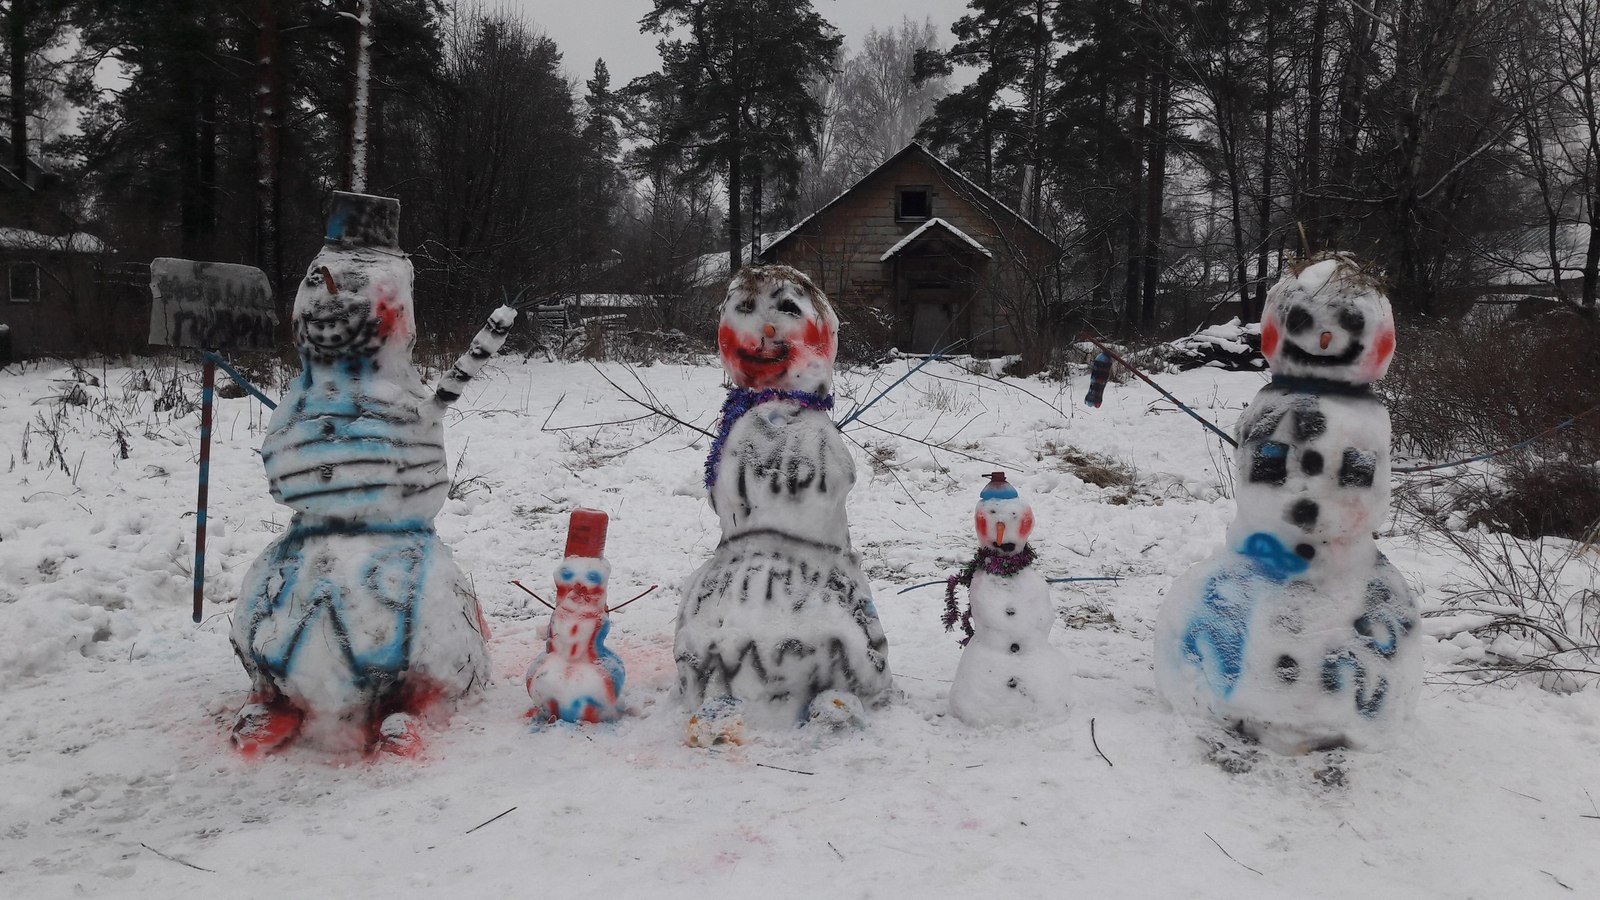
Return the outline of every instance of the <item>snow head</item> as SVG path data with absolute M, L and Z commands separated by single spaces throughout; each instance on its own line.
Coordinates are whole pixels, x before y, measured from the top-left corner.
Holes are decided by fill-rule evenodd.
M 838 322 L 829 300 L 804 273 L 786 266 L 746 267 L 731 281 L 720 315 L 718 341 L 722 364 L 736 386 L 755 390 L 770 389 L 803 391 L 822 394 L 829 393 L 837 344 Z
M 1006 480 L 1004 472 L 995 472 L 981 493 L 975 516 L 975 528 L 982 548 L 1005 555 L 1020 553 L 1026 546 L 1034 524 L 1033 513 L 1030 506 Z
M 399 205 L 394 199 L 336 192 L 324 246 L 312 262 L 299 286 L 293 309 L 293 335 L 296 347 L 311 363 L 371 360 L 379 365 L 391 359 L 400 365 L 408 361 L 415 334 L 412 266 L 397 246 L 396 229 L 383 224 L 398 221 Z
M 1385 374 L 1395 347 L 1395 328 L 1391 307 L 1378 282 L 1349 254 L 1324 255 L 1290 271 L 1270 290 L 1262 317 L 1262 351 L 1275 375 L 1316 378 L 1355 384 L 1374 382 Z
M 579 507 L 571 514 L 568 538 L 563 560 L 556 572 L 557 607 L 560 611 L 572 614 L 601 617 L 605 615 L 609 564 L 603 557 L 608 517 L 604 512 Z

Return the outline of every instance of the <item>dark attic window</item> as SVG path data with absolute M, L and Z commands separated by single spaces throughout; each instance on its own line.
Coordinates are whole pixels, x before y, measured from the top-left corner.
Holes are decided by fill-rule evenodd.
M 9 266 L 9 298 L 11 302 L 37 302 L 39 298 L 39 272 L 37 264 L 31 263 L 14 263 Z
M 925 220 L 931 217 L 931 193 L 926 187 L 907 187 L 898 189 L 896 219 L 902 221 L 916 221 Z

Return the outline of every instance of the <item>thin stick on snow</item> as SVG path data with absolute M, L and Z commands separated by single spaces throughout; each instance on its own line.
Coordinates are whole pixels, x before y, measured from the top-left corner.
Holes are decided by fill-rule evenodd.
M 1091 717 L 1090 724 L 1090 730 L 1091 740 L 1095 750 L 1105 762 L 1106 761 L 1109 767 L 1114 767 L 1114 765 L 1104 753 L 1099 746 L 1097 740 L 1095 730 L 1095 718 Z
M 555 607 L 550 604 L 537 594 L 517 580 L 513 580 L 509 582 L 518 587 L 546 607 L 554 611 Z
M 624 607 L 646 596 L 658 588 L 659 584 L 653 584 L 644 591 L 632 598 L 614 607 L 610 607 L 607 611 L 608 614 Z
M 516 810 L 518 806 L 514 806 L 466 831 L 465 834 L 470 834 L 503 817 Z
M 891 464 L 892 460 L 887 459 L 876 453 L 865 444 L 841 430 L 839 433 L 862 449 L 872 461 L 878 463 L 881 468 L 893 478 L 915 507 L 926 516 L 933 517 L 912 494 L 895 471 Z
M 1561 881 L 1554 873 L 1541 869 L 1540 872 L 1549 876 L 1560 886 L 1570 891 L 1574 890 L 1571 886 Z
M 162 858 L 199 871 L 215 874 L 215 870 L 208 869 L 174 856 L 170 855 L 141 842 L 140 846 Z
M 679 425 L 690 429 L 710 438 L 716 437 L 710 431 L 688 422 L 661 408 L 640 400 L 622 388 L 591 361 L 590 366 L 610 385 L 629 400 L 655 414 L 665 418 Z
M 829 841 L 827 844 L 841 862 L 845 861 L 841 852 Z
M 1234 857 L 1218 842 L 1208 833 L 1202 833 L 1229 859 L 1242 867 L 1259 875 L 1264 875 L 1261 871 L 1256 869 L 1241 862 Z
M 787 768 L 758 762 L 754 765 L 761 767 L 783 771 L 795 774 L 808 775 L 813 775 L 816 773 L 800 770 Z

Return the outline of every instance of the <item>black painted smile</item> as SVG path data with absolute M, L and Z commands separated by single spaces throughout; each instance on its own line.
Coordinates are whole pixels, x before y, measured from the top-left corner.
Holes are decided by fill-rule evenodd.
M 1327 366 L 1344 365 L 1354 362 L 1364 349 L 1364 344 L 1354 340 L 1343 352 L 1334 356 L 1318 355 L 1305 350 L 1289 339 L 1283 339 L 1283 354 L 1291 361 L 1310 365 Z

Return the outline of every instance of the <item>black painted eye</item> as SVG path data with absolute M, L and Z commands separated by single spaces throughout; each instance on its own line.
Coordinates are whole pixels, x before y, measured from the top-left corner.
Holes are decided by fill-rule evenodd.
M 1339 317 L 1339 323 L 1348 333 L 1359 334 L 1365 327 L 1365 316 L 1358 310 L 1348 309 L 1340 312 Z
M 801 316 L 802 312 L 799 306 L 791 299 L 785 299 L 777 305 L 777 311 L 785 313 L 797 317 Z
M 1286 329 L 1292 334 L 1298 334 L 1307 330 L 1313 325 L 1313 318 L 1304 308 L 1296 306 L 1290 309 L 1285 320 Z
M 736 305 L 736 311 L 742 314 L 748 314 L 754 311 L 754 298 L 750 297 L 746 297 Z

